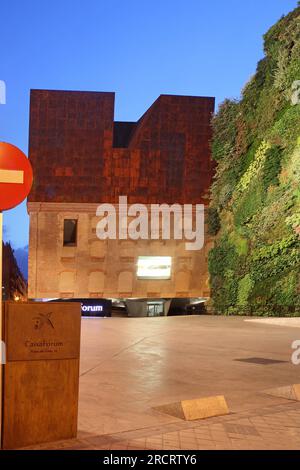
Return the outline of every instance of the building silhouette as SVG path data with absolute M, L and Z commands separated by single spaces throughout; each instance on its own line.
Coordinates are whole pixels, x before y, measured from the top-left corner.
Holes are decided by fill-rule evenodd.
M 19 268 L 12 248 L 10 243 L 3 243 L 3 256 L 2 260 L 3 264 L 2 292 L 3 300 L 20 301 L 25 301 L 27 298 L 27 283 L 22 274 Z

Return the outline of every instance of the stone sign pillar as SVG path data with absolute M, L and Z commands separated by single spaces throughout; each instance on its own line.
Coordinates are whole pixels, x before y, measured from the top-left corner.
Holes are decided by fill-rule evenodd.
M 4 367 L 3 382 L 2 449 L 13 449 L 35 444 L 76 437 L 77 433 L 80 342 L 81 307 L 78 303 L 45 303 L 41 302 L 23 303 L 5 302 L 3 310 L 3 339 L 6 345 L 6 363 Z

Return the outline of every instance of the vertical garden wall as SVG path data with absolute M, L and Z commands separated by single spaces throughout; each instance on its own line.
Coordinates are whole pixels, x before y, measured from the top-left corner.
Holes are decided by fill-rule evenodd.
M 212 146 L 213 156 L 217 163 L 216 177 L 212 189 L 212 200 L 209 212 L 209 229 L 211 234 L 216 236 L 216 243 L 209 256 L 209 265 L 213 306 L 217 313 L 246 313 L 275 315 L 282 314 L 300 315 L 300 288 L 299 284 L 300 262 L 300 6 L 272 27 L 264 37 L 265 57 L 258 63 L 256 73 L 244 88 L 241 101 L 225 100 L 213 120 L 214 138 Z

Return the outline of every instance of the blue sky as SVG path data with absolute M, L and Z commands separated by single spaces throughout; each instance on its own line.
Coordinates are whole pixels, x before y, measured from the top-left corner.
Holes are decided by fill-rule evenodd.
M 115 118 L 121 120 L 137 120 L 161 93 L 216 96 L 217 103 L 228 97 L 238 97 L 241 89 L 250 76 L 254 73 L 257 61 L 263 56 L 262 45 L 262 36 L 271 25 L 297 5 L 297 0 L 253 0 L 245 2 L 238 0 L 79 0 L 3 0 L 0 6 L 0 79 L 7 83 L 7 105 L 0 105 L 0 140 L 13 143 L 28 153 L 29 89 L 34 88 L 109 91 L 116 91 Z M 19 207 L 4 214 L 5 239 L 10 240 L 15 248 L 28 244 L 28 220 L 25 202 Z

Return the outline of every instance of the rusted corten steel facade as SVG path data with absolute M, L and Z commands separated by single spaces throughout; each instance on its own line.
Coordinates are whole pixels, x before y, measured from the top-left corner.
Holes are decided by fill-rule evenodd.
M 210 187 L 213 173 L 213 164 L 210 157 L 210 148 L 211 132 L 210 121 L 214 108 L 214 98 L 161 95 L 146 112 L 137 123 L 114 122 L 114 93 L 32 90 L 30 106 L 30 129 L 29 156 L 34 169 L 35 178 L 29 201 L 48 202 L 117 203 L 119 195 L 128 195 L 128 203 L 204 203 Z
M 211 127 L 210 122 L 214 107 L 214 98 L 161 95 L 137 122 L 114 122 L 114 93 L 35 90 L 31 92 L 30 115 L 29 157 L 34 169 L 34 184 L 28 199 L 28 210 L 30 217 L 29 266 L 29 298 L 133 298 L 179 298 L 209 297 L 208 254 L 213 242 L 207 235 L 202 250 L 186 251 L 185 240 L 172 239 L 102 240 L 97 238 L 96 227 L 100 219 L 95 216 L 99 203 L 110 203 L 114 205 L 116 212 L 120 211 L 119 196 L 127 196 L 128 203 L 153 204 L 203 204 L 207 206 L 209 202 L 209 191 L 213 175 L 213 165 L 210 155 Z M 141 279 L 137 273 L 138 260 L 145 257 L 169 257 L 172 261 L 172 272 L 168 279 Z M 64 246 L 64 223 L 67 219 L 76 219 L 77 235 L 75 246 Z

